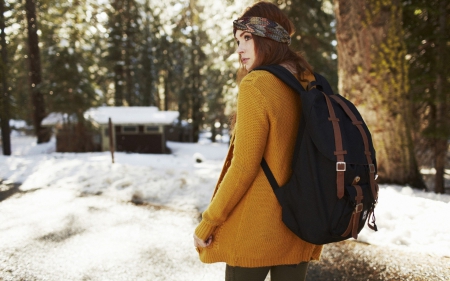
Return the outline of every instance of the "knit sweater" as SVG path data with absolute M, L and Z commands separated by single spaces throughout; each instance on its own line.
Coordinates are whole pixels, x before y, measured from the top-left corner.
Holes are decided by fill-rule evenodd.
M 302 240 L 287 228 L 282 221 L 281 208 L 260 165 L 261 159 L 265 158 L 280 186 L 287 182 L 291 174 L 291 164 L 301 113 L 301 103 L 299 95 L 280 80 L 268 72 L 259 70 L 248 73 L 241 82 L 238 97 L 235 129 L 226 160 L 212 199 L 207 209 L 202 215 L 202 219 L 194 233 L 204 241 L 212 234 L 213 240 L 209 247 L 196 249 L 204 263 L 225 262 L 230 266 L 257 267 L 287 264 L 297 264 L 304 261 L 316 260 L 320 258 L 322 247 Z

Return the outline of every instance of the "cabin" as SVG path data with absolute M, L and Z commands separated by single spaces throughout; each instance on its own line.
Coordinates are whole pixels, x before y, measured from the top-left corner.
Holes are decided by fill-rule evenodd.
M 109 117 L 112 122 L 112 136 L 114 141 L 115 151 L 131 152 L 138 153 L 170 153 L 166 146 L 166 127 L 172 125 L 177 119 L 179 115 L 179 111 L 159 111 L 157 107 L 110 107 L 102 106 L 104 107 L 93 108 L 84 113 L 85 119 L 90 121 L 99 130 L 101 141 L 101 151 L 110 151 Z
M 111 134 L 115 151 L 137 153 L 171 153 L 166 145 L 172 126 L 178 118 L 180 112 L 176 111 L 159 111 L 157 107 L 150 106 L 148 107 L 141 106 L 131 107 L 117 107 L 101 106 L 103 107 L 92 108 L 86 111 L 83 116 L 90 125 L 91 129 L 87 132 L 80 132 L 77 126 L 77 122 L 76 118 L 71 117 L 66 114 L 56 113 L 51 113 L 43 120 L 42 125 L 48 127 L 52 127 L 56 136 L 56 152 L 62 152 L 110 151 L 110 143 L 109 119 L 111 119 L 113 129 Z

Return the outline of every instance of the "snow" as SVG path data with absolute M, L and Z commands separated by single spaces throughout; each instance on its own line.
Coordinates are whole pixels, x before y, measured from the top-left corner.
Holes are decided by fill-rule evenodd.
M 192 235 L 196 221 L 192 213 L 182 213 L 169 210 L 158 210 L 126 204 L 118 204 L 112 200 L 99 196 L 79 197 L 78 192 L 67 188 L 48 187 L 34 192 L 28 196 L 6 200 L 0 204 L 0 219 L 2 223 L 0 227 L 0 262 L 3 276 L 10 271 L 12 277 L 4 280 L 158 280 L 213 280 L 224 275 L 224 265 L 218 264 L 206 266 L 199 261 L 192 243 Z
M 83 194 L 101 194 L 113 198 L 118 198 L 127 202 L 134 200 L 169 206 L 176 209 L 191 210 L 204 210 L 209 202 L 215 182 L 219 176 L 222 165 L 222 161 L 227 151 L 227 145 L 222 143 L 200 145 L 196 144 L 167 142 L 173 154 L 165 155 L 114 153 L 115 163 L 111 165 L 111 157 L 109 152 L 94 153 L 60 153 L 36 154 L 40 152 L 54 152 L 49 147 L 54 146 L 54 139 L 51 144 L 23 146 L 16 153 L 20 152 L 32 154 L 22 156 L 0 157 L 0 177 L 9 181 L 22 183 L 21 190 L 31 190 L 49 186 L 76 189 Z M 15 147 L 13 143 L 13 152 Z
M 426 253 L 450 257 L 450 226 L 448 216 L 450 213 L 450 195 L 430 193 L 413 189 L 407 186 L 382 185 L 380 189 L 379 200 L 375 210 L 378 231 L 374 232 L 367 227 L 364 228 L 359 235 L 358 240 L 372 244 L 390 247 L 398 247 L 421 252 Z
M 66 113 L 62 113 L 54 112 L 49 114 L 43 119 L 42 124 L 44 126 L 51 126 L 59 124 L 61 124 L 69 122 L 77 122 L 77 119 L 75 115 L 69 115 Z
M 40 155 L 41 158 L 43 155 L 52 153 L 56 151 L 56 140 L 53 138 L 47 143 L 37 145 L 36 137 L 28 136 L 18 131 L 14 130 L 11 133 L 11 150 L 13 156 L 25 156 L 32 157 L 32 155 Z M 0 158 L 0 164 L 4 160 L 9 158 Z M 2 178 L 2 175 L 0 171 L 0 178 Z
M 159 111 L 157 107 L 151 106 L 146 107 L 144 106 L 122 107 L 102 106 L 95 108 L 91 108 L 84 113 L 84 117 L 99 124 L 107 125 L 111 117 L 113 124 L 119 124 L 123 125 L 130 124 L 164 124 L 168 125 L 173 123 L 179 116 L 179 111 Z M 51 113 L 41 122 L 45 126 L 50 126 L 63 123 L 70 117 L 66 114 L 58 113 Z M 76 122 L 76 117 L 71 115 L 70 120 L 72 122 Z
M 27 127 L 27 125 L 25 121 L 23 120 L 18 120 L 10 119 L 9 122 L 10 127 L 17 129 L 22 129 Z
M 31 279 L 45 276 L 46 272 L 52 272 L 52 280 L 77 280 L 86 274 L 86 279 L 122 280 L 219 280 L 224 268 L 223 264 L 202 265 L 192 245 L 192 234 L 198 222 L 197 215 L 207 207 L 223 164 L 228 149 L 227 144 L 204 142 L 198 144 L 167 142 L 173 154 L 165 155 L 115 153 L 115 163 L 111 164 L 111 156 L 108 152 L 92 153 L 54 153 L 55 140 L 47 144 L 35 145 L 35 139 L 18 135 L 12 138 L 13 157 L 0 156 L 0 179 L 21 183 L 21 193 L 0 202 L 0 263 L 5 263 L 10 267 L 26 263 Z M 450 195 L 441 195 L 414 190 L 407 186 L 381 185 L 378 204 L 375 212 L 379 231 L 375 232 L 365 227 L 359 236 L 358 241 L 433 255 L 450 257 L 450 226 L 447 221 L 450 210 Z M 130 267 L 136 266 L 144 260 L 147 265 L 130 272 Z M 139 206 L 129 202 L 147 203 Z M 163 267 L 153 265 L 159 260 Z
M 205 265 L 200 262 L 193 246 L 192 234 L 198 222 L 198 210 L 205 209 L 210 199 L 227 150 L 227 144 L 194 144 L 168 143 L 173 155 L 157 155 L 116 153 L 113 165 L 109 153 L 54 153 L 55 143 L 36 145 L 34 138 L 18 136 L 12 138 L 13 157 L 0 156 L 0 176 L 4 181 L 21 182 L 20 192 L 0 202 L 0 265 L 1 277 L 10 272 L 10 280 L 211 280 L 224 279 L 224 264 Z M 130 200 L 151 205 L 133 205 Z
M 177 119 L 179 115 L 179 111 L 159 111 L 157 107 L 150 106 L 148 107 L 141 106 L 125 107 L 117 107 L 101 106 L 103 107 L 93 108 L 88 110 L 84 115 L 86 119 L 90 119 L 100 124 L 107 124 L 110 117 L 114 124 L 171 124 Z

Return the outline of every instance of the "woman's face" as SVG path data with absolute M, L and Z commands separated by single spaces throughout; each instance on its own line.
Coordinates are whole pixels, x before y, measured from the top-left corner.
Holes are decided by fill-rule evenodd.
M 235 34 L 235 38 L 238 45 L 238 47 L 236 51 L 238 53 L 242 63 L 248 72 L 252 69 L 255 62 L 256 57 L 253 36 L 251 33 L 245 31 L 239 30 L 237 30 Z

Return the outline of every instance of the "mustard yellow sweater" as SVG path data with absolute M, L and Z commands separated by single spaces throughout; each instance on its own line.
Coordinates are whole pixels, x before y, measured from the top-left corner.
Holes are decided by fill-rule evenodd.
M 301 240 L 282 223 L 281 208 L 260 165 L 262 157 L 266 159 L 279 185 L 285 184 L 291 175 L 291 163 L 301 112 L 301 105 L 299 95 L 274 76 L 266 71 L 253 71 L 242 80 L 238 95 L 235 131 L 223 169 L 210 204 L 202 216 L 202 220 L 194 232 L 200 238 L 205 240 L 213 234 L 213 242 L 209 247 L 198 249 L 201 261 L 206 263 L 225 262 L 230 266 L 257 267 L 290 264 L 297 264 L 303 261 L 319 260 L 322 247 Z

